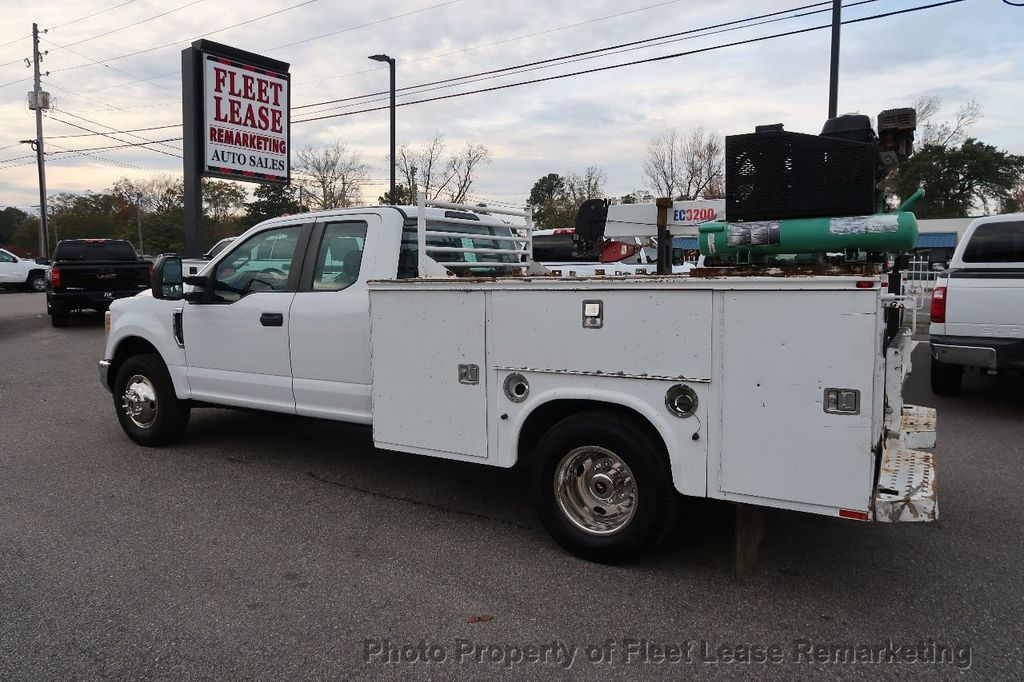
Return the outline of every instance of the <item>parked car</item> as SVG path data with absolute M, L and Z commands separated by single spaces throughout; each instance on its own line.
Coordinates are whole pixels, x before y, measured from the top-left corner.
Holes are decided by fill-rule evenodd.
M 234 241 L 238 238 L 236 236 L 224 238 L 215 243 L 200 259 L 188 259 L 183 261 L 184 271 L 186 275 L 193 275 L 197 274 L 214 258 L 218 255 Z
M 55 248 L 53 262 L 48 272 L 47 309 L 53 327 L 63 327 L 68 325 L 70 313 L 74 310 L 91 309 L 104 312 L 114 300 L 134 295 L 148 288 L 151 262 L 140 257 L 130 242 L 116 239 L 73 239 L 60 241 Z
M 977 218 L 968 226 L 954 253 L 949 269 L 937 278 L 931 301 L 931 388 L 937 394 L 959 394 L 964 368 L 976 368 L 991 374 L 1024 371 L 1024 213 Z
M 46 265 L 41 264 L 35 260 L 20 258 L 11 252 L 0 248 L 0 287 L 24 289 L 37 292 L 46 291 Z

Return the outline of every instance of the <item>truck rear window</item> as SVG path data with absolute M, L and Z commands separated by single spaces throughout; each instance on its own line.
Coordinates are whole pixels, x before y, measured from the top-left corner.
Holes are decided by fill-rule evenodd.
M 55 250 L 53 260 L 58 261 L 78 260 L 101 261 L 131 261 L 138 260 L 138 256 L 134 248 L 129 242 L 121 240 L 66 240 L 59 243 Z
M 976 228 L 964 250 L 963 261 L 974 263 L 1013 263 L 1024 262 L 1024 221 L 1008 221 L 982 224 Z

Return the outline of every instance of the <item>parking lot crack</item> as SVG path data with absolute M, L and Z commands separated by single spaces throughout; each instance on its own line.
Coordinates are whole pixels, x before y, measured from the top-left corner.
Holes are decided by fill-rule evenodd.
M 306 471 L 308 476 L 318 481 L 348 490 L 362 493 L 376 497 L 405 503 L 416 506 L 425 507 L 443 512 L 476 518 L 531 532 L 536 531 L 532 527 L 511 521 L 474 512 L 436 504 L 412 498 L 389 494 L 323 477 L 313 471 Z

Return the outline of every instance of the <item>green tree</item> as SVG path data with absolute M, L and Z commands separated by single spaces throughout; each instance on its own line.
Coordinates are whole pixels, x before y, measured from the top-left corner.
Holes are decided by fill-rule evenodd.
M 527 203 L 534 209 L 534 219 L 537 224 L 546 227 L 557 210 L 555 205 L 559 197 L 564 194 L 565 186 L 564 180 L 559 174 L 550 173 L 537 180 L 532 189 Z
M 904 164 L 891 186 L 897 197 L 907 197 L 920 187 L 925 188 L 926 196 L 913 207 L 918 218 L 944 218 L 969 216 L 978 206 L 987 212 L 992 205 L 1004 207 L 1011 203 L 1011 193 L 1024 174 L 1024 157 L 1012 154 L 972 138 L 966 138 L 960 146 L 940 145 L 926 145 Z
M 297 187 L 293 185 L 271 184 L 259 184 L 254 191 L 254 200 L 245 206 L 246 213 L 243 226 L 250 227 L 265 220 L 286 215 L 303 212 L 309 210 L 299 204 Z
M 15 207 L 5 207 L 0 213 L 0 244 L 7 244 L 12 242 L 16 229 L 25 219 L 29 217 L 28 214 Z
M 396 184 L 395 198 L 393 201 L 389 190 L 377 198 L 380 205 L 416 205 L 417 202 L 415 190 L 408 187 L 402 184 Z

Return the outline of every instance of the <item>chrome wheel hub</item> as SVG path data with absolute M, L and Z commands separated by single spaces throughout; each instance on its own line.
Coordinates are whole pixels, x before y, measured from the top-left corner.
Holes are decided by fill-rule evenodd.
M 126 384 L 122 400 L 122 407 L 125 413 L 136 426 L 145 429 L 152 427 L 158 415 L 158 405 L 155 388 L 149 379 L 141 375 L 133 375 Z
M 574 449 L 565 455 L 556 468 L 554 480 L 555 497 L 563 514 L 576 526 L 585 532 L 596 535 L 611 535 L 624 529 L 634 516 L 637 502 L 637 489 L 632 473 L 624 461 L 612 451 L 596 446 L 585 446 Z

